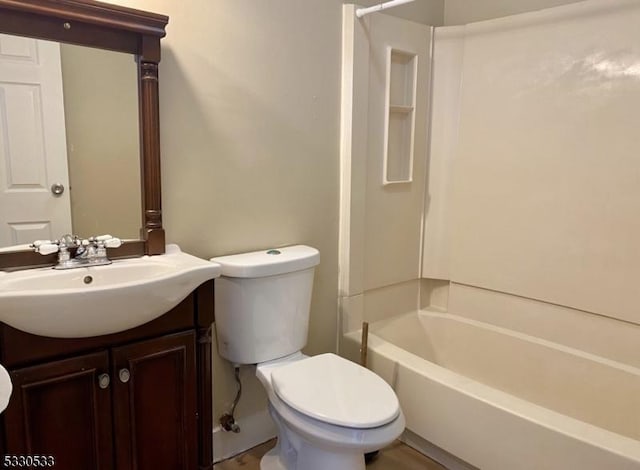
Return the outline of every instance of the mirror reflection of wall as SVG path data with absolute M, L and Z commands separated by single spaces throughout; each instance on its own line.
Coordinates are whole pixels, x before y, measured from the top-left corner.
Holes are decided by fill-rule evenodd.
M 85 237 L 107 233 L 123 238 L 138 239 L 141 225 L 141 211 L 137 71 L 134 57 L 126 54 L 79 46 L 62 44 L 61 51 L 65 114 L 73 232 Z
M 138 108 L 137 67 L 133 56 L 121 53 L 0 34 L 0 248 L 28 243 L 37 238 L 56 238 L 68 231 L 84 237 L 108 232 L 122 238 L 138 238 L 141 225 L 141 208 Z M 55 183 L 64 189 L 61 195 L 54 194 Z

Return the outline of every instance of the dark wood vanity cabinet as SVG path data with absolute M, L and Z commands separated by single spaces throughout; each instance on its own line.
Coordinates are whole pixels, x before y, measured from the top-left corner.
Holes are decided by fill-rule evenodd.
M 0 326 L 0 361 L 10 372 L 14 389 L 8 409 L 0 416 L 3 438 L 0 444 L 0 455 L 53 456 L 56 470 L 185 470 L 212 469 L 211 357 L 210 326 L 213 320 L 213 283 L 207 281 L 170 312 L 147 324 L 129 331 L 101 337 L 63 340 L 29 335 L 4 325 Z
M 6 453 L 16 455 L 41 455 L 54 457 L 56 468 L 113 469 L 111 450 L 112 446 L 111 398 L 109 388 L 102 389 L 97 386 L 100 376 L 109 371 L 109 356 L 107 351 L 99 352 L 10 371 L 14 391 L 10 405 L 4 413 L 6 440 Z
M 197 410 L 195 344 L 196 338 L 194 330 L 114 348 L 112 352 L 113 399 L 116 465 L 118 470 L 189 469 L 197 469 Z

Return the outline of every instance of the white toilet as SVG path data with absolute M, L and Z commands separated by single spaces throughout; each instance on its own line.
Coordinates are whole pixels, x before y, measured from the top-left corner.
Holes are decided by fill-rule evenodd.
M 261 469 L 334 470 L 365 469 L 364 454 L 380 449 L 394 441 L 404 431 L 405 421 L 395 393 L 386 382 L 369 370 L 334 354 L 325 354 L 309 357 L 300 352 L 307 342 L 309 312 L 315 265 L 319 264 L 319 251 L 313 248 L 299 245 L 279 249 L 227 256 L 211 259 L 222 266 L 222 276 L 215 280 L 215 297 L 217 341 L 220 355 L 235 364 L 257 364 L 257 376 L 267 391 L 270 403 L 269 409 L 278 431 L 278 445 L 261 459 Z

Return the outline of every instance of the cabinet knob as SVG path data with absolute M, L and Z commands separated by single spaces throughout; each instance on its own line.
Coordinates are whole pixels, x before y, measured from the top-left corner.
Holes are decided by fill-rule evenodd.
M 99 386 L 101 389 L 105 389 L 109 387 L 110 383 L 110 377 L 108 374 L 104 373 L 98 376 L 98 382 Z
M 130 377 L 131 375 L 129 370 L 125 368 L 119 370 L 119 378 L 122 383 L 127 383 L 130 379 Z

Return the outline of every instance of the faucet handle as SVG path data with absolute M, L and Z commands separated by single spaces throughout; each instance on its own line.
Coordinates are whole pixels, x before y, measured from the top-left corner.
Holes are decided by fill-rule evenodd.
M 114 237 L 104 240 L 104 246 L 107 248 L 116 248 L 121 247 L 122 243 L 121 239 Z
M 94 240 L 98 245 L 101 245 L 107 248 L 116 248 L 120 247 L 122 243 L 121 239 L 112 236 L 108 234 L 97 236 L 91 238 L 90 240 Z
M 42 255 L 46 255 L 57 252 L 59 249 L 59 242 L 50 240 L 35 240 L 30 246 L 35 252 Z
M 52 243 L 43 243 L 37 246 L 34 246 L 34 250 L 38 253 L 42 255 L 47 255 L 49 254 L 58 252 L 60 248 L 58 244 Z

